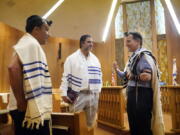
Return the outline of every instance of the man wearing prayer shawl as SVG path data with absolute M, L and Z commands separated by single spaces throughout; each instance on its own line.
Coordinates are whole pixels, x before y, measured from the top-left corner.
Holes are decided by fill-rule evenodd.
M 14 54 L 12 58 L 11 62 L 8 68 L 9 72 L 9 77 L 12 90 L 11 91 L 10 96 L 9 107 L 10 113 L 14 122 L 15 132 L 16 135 L 49 135 L 50 133 L 49 126 L 49 122 L 52 110 L 52 89 L 50 75 L 48 69 L 46 57 L 44 52 L 41 46 L 46 43 L 49 36 L 48 31 L 49 31 L 49 27 L 53 21 L 48 21 L 43 19 L 37 15 L 33 15 L 28 17 L 26 23 L 26 32 L 17 43 L 13 48 L 14 50 Z
M 120 71 L 116 62 L 114 63 L 114 67 L 119 77 L 124 78 L 125 81 L 127 86 L 127 92 L 126 90 L 127 98 L 127 111 L 130 130 L 131 135 L 164 135 L 164 126 L 162 112 L 162 108 L 160 98 L 159 75 L 158 70 L 155 59 L 151 52 L 143 48 L 142 47 L 142 37 L 139 33 L 135 32 L 128 32 L 130 33 L 125 33 L 125 42 L 128 49 L 132 53 L 126 66 L 124 72 Z
M 93 40 L 91 36 L 87 34 L 80 36 L 80 49 L 79 49 L 66 58 L 66 60 L 64 66 L 64 71 L 60 88 L 62 91 L 62 97 L 64 101 L 70 104 L 70 112 L 74 112 L 83 111 L 85 112 L 86 120 L 88 128 L 92 128 L 94 125 L 95 118 L 98 107 L 99 94 L 101 90 L 102 84 L 102 78 L 101 65 L 97 57 L 91 52 L 93 47 Z

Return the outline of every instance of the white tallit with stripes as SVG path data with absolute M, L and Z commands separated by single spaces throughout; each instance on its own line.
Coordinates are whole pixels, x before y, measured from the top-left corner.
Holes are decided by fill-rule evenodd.
M 19 41 L 14 47 L 15 50 L 18 55 L 23 66 L 23 81 L 25 97 L 27 101 L 27 107 L 24 121 L 23 122 L 23 126 L 24 124 L 29 128 L 33 128 L 35 123 L 36 124 L 36 128 L 39 128 L 40 123 L 41 124 L 43 125 L 44 120 L 46 120 L 50 119 L 50 115 L 52 111 L 52 89 L 50 75 L 48 69 L 46 58 L 45 54 L 39 43 L 34 37 L 27 33 L 19 40 Z
M 146 59 L 151 66 L 152 70 L 152 81 L 153 97 L 153 108 L 152 113 L 151 126 L 153 134 L 154 135 L 164 135 L 165 133 L 163 117 L 162 109 L 161 96 L 159 81 L 159 78 L 157 76 L 159 73 L 157 65 L 154 62 L 154 61 L 151 56 L 150 56 L 146 54 L 144 55 Z
M 100 93 L 99 92 L 101 91 L 102 83 L 102 78 L 101 65 L 99 61 L 96 56 L 92 53 L 91 52 L 86 60 L 85 59 L 80 49 L 77 50 L 77 51 L 72 54 L 68 57 L 67 58 L 64 65 L 64 71 L 60 88 L 62 91 L 62 96 L 66 96 L 67 94 L 68 87 L 69 87 L 73 90 L 78 92 L 85 89 L 88 89 L 92 91 Z

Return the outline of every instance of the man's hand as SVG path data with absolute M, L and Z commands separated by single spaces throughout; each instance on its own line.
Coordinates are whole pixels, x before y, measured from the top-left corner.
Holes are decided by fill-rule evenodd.
M 150 81 L 151 79 L 151 74 L 149 73 L 144 73 L 146 72 L 142 73 L 141 72 L 140 76 L 139 76 L 141 81 Z
M 62 96 L 63 101 L 69 104 L 72 104 L 73 103 L 70 98 L 66 96 Z
M 116 72 L 119 68 L 117 62 L 115 62 L 117 61 L 113 62 L 113 67 L 115 70 Z
M 133 77 L 131 73 L 129 72 L 128 71 L 126 76 L 128 80 L 131 80 Z
M 10 84 L 13 91 L 15 97 L 17 101 L 17 106 L 19 111 L 26 111 L 27 104 L 27 100 L 25 98 L 23 86 L 23 69 L 22 64 L 17 54 L 14 54 L 12 58 L 10 63 L 8 67 L 9 74 Z

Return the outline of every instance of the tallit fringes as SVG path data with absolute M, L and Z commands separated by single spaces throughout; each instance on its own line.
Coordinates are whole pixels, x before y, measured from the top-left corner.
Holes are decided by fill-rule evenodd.
M 35 129 L 33 128 L 39 129 L 41 123 L 42 127 L 44 124 L 44 119 L 42 120 L 39 118 L 34 120 L 26 119 L 24 120 L 22 124 L 22 126 L 30 129 Z
M 23 120 L 22 125 L 22 127 L 25 127 L 25 124 L 26 120 Z
M 41 123 L 39 122 L 40 123 L 36 123 L 36 129 L 39 129 L 39 127 Z
M 34 125 L 35 123 L 33 123 L 35 122 L 31 123 L 30 127 L 33 131 Z
M 44 126 L 44 117 L 42 121 L 41 119 L 41 125 Z
M 23 124 L 22 122 L 22 127 L 29 128 L 30 128 L 32 123 L 30 119 L 24 119 Z

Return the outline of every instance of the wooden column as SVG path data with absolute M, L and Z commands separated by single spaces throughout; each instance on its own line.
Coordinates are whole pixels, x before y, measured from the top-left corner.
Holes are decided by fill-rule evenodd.
M 128 32 L 127 20 L 127 16 L 126 5 L 125 3 L 122 4 L 123 8 L 123 28 L 124 32 Z M 127 63 L 129 54 L 128 49 L 126 46 L 125 39 L 124 40 L 124 63 Z
M 177 83 L 179 83 L 180 85 L 180 52 L 179 54 L 180 47 L 179 45 L 180 41 L 180 37 L 178 32 L 173 21 L 169 11 L 165 2 L 165 0 L 161 0 L 161 2 L 164 8 L 165 14 L 165 21 L 166 31 L 167 47 L 168 64 L 169 84 L 172 84 L 172 71 L 173 63 L 172 65 L 173 58 L 176 58 L 177 70 Z M 178 0 L 176 2 L 176 7 L 179 6 L 180 6 L 179 2 L 177 2 Z M 177 10 L 176 8 L 173 9 Z
M 152 49 L 153 53 L 157 59 L 158 56 L 157 53 L 157 35 L 156 24 L 155 13 L 155 9 L 154 0 L 150 0 L 150 6 L 151 12 L 150 10 L 151 15 L 151 19 L 152 31 Z

